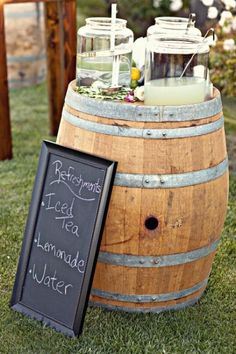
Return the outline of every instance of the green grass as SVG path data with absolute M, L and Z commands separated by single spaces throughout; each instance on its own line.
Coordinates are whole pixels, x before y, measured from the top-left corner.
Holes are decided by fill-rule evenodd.
M 226 132 L 234 132 L 236 135 L 236 99 L 232 97 L 226 97 L 223 99 L 224 111 L 226 127 Z
M 70 339 L 38 323 L 10 310 L 8 305 L 11 295 L 22 238 L 25 223 L 40 150 L 41 140 L 45 138 L 50 139 L 48 135 L 48 125 L 45 86 L 11 92 L 12 125 L 14 146 L 14 158 L 10 161 L 0 162 L 0 339 L 0 353 L 15 354 L 35 353 L 40 354 L 70 354 L 75 353 L 88 354 L 120 354 L 197 353 L 234 354 L 236 346 L 236 315 L 235 261 L 236 249 L 236 178 L 231 176 L 230 187 L 230 198 L 227 217 L 221 243 L 213 265 L 212 272 L 206 293 L 196 305 L 187 309 L 177 312 L 171 312 L 158 315 L 152 314 L 130 314 L 106 311 L 95 308 L 89 308 L 86 315 L 83 334 L 79 339 Z M 229 118 L 234 119 L 231 105 L 226 104 L 225 115 Z M 231 126 L 227 124 L 227 131 L 232 133 Z

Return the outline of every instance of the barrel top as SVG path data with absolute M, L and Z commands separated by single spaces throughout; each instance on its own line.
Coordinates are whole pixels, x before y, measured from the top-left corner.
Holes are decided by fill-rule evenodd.
M 142 122 L 163 122 L 186 121 L 198 120 L 210 117 L 222 111 L 222 105 L 220 93 L 215 87 L 214 89 L 214 98 L 210 100 L 197 104 L 176 106 L 147 106 L 140 102 L 138 103 L 129 103 L 118 101 L 111 101 L 92 98 L 79 94 L 75 90 L 75 80 L 69 84 L 65 99 L 65 103 L 72 108 L 78 111 L 97 116 L 114 119 L 135 121 Z

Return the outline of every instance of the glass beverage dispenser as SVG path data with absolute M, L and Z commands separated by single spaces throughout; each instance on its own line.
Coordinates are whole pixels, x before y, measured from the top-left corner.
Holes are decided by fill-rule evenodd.
M 77 53 L 77 86 L 91 86 L 93 82 L 98 81 L 106 86 L 111 86 L 112 82 L 112 72 L 114 64 L 114 54 L 115 56 L 115 62 L 117 67 L 118 85 L 129 87 L 130 83 L 131 59 L 132 55 L 133 33 L 131 30 L 126 27 L 127 20 L 116 18 L 113 25 L 111 18 L 94 17 L 86 19 L 86 25 L 82 27 L 78 30 Z M 114 41 L 113 50 L 111 50 L 111 42 Z
M 161 35 L 153 35 L 148 37 L 146 52 L 145 73 L 144 104 L 149 105 L 179 105 L 199 103 L 204 101 L 208 92 L 208 67 L 209 47 L 205 39 L 199 36 L 192 37 L 184 35 L 178 36 L 165 34 Z
M 201 31 L 195 27 L 195 25 L 196 17 L 194 13 L 191 13 L 189 17 L 190 18 L 178 17 L 156 17 L 155 20 L 155 25 L 150 26 L 147 31 L 147 36 L 155 34 L 161 34 L 166 33 L 170 34 L 173 33 L 178 36 L 178 35 L 182 35 L 201 36 Z

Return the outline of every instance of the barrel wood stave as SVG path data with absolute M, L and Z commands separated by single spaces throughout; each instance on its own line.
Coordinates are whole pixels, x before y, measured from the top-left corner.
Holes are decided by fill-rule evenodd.
M 98 263 L 96 269 L 96 276 L 93 283 L 93 288 L 115 293 L 133 294 L 144 295 L 150 294 L 150 295 L 170 293 L 178 291 L 192 287 L 208 278 L 215 252 L 211 252 L 208 256 L 200 258 L 198 260 L 184 264 L 179 264 L 174 266 L 143 268 L 128 267 L 122 266 L 115 266 L 111 264 Z M 125 279 L 122 285 L 116 280 L 121 278 Z
M 89 304 L 103 307 L 107 309 L 116 310 L 120 310 L 130 312 L 141 312 L 143 313 L 148 312 L 152 312 L 157 313 L 170 310 L 177 310 L 196 303 L 203 294 L 206 288 L 206 285 L 196 292 L 183 298 L 178 299 L 174 300 L 165 301 L 158 303 L 153 302 L 149 303 L 119 302 L 115 300 L 105 299 L 95 296 L 92 296 Z
M 122 103 L 102 102 L 79 95 L 74 92 L 74 82 L 68 89 L 57 140 L 59 144 L 119 161 L 94 279 L 91 302 L 107 308 L 141 312 L 159 312 L 170 309 L 176 309 L 191 305 L 199 299 L 205 289 L 224 221 L 227 207 L 228 183 L 227 157 L 222 109 L 219 93 L 215 90 L 215 98 L 210 101 L 188 107 L 147 107 Z
M 224 131 L 223 127 L 212 133 L 195 137 L 172 139 L 147 139 L 123 137 L 101 134 L 83 129 L 74 126 L 74 134 L 69 140 L 68 144 L 72 143 L 75 147 L 79 146 L 80 150 L 85 151 L 99 151 L 100 155 L 114 160 L 119 161 L 118 170 L 120 172 L 138 173 L 143 170 L 147 174 L 162 173 L 177 173 L 201 170 L 218 164 L 224 160 L 226 155 L 226 148 Z M 63 120 L 63 130 L 67 129 L 67 125 L 71 125 L 67 121 Z M 120 159 L 120 155 L 127 155 L 126 159 Z M 200 158 L 204 155 L 204 159 Z
M 221 176 L 221 178 L 209 183 L 198 185 L 193 192 L 193 187 L 187 187 L 176 190 L 160 190 L 158 194 L 154 194 L 152 189 L 144 192 L 140 189 L 113 187 L 113 192 L 101 246 L 101 251 L 117 253 L 134 254 L 139 254 L 138 243 L 140 243 L 140 248 L 143 255 L 164 254 L 180 253 L 197 249 L 210 244 L 220 237 L 225 217 L 225 213 L 221 213 L 222 208 L 226 208 L 225 193 L 227 192 L 226 188 L 222 188 L 222 184 L 227 186 L 227 175 Z M 157 217 L 159 224 L 156 230 L 150 231 L 145 228 L 145 221 L 148 216 L 153 216 Z M 202 207 L 193 209 L 191 200 L 198 202 L 200 198 Z M 219 190 L 219 195 L 216 199 L 216 190 Z M 199 240 L 199 231 L 202 237 Z M 119 206 L 116 205 L 119 198 Z M 165 207 L 169 202 L 169 208 Z M 148 203 L 144 202 L 148 199 Z
M 138 128 L 143 129 L 145 125 L 145 127 L 152 129 L 156 128 L 157 122 L 155 121 L 139 122 L 141 121 L 126 121 L 118 119 L 115 119 L 107 117 L 101 117 L 97 115 L 91 115 L 73 108 L 69 105 L 70 104 L 65 102 L 64 106 L 64 110 L 69 113 L 74 117 L 78 117 L 87 121 L 98 123 L 123 127 Z M 158 122 L 158 128 L 161 129 L 171 129 L 178 128 L 193 127 L 208 124 L 213 122 L 217 120 L 222 116 L 223 112 L 222 111 L 212 116 L 208 117 L 204 117 L 196 121 L 170 121 Z

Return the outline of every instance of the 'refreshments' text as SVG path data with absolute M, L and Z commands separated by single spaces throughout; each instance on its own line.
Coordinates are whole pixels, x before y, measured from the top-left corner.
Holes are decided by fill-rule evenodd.
M 79 198 L 82 194 L 86 190 L 92 193 L 99 194 L 101 193 L 101 188 L 100 181 L 99 177 L 96 182 L 93 182 L 85 181 L 82 175 L 80 174 L 79 176 L 75 175 L 74 167 L 70 166 L 66 169 L 63 168 L 63 163 L 59 160 L 57 160 L 53 162 L 54 168 L 55 166 L 54 174 L 57 178 L 50 183 L 50 184 L 59 183 L 57 184 L 62 183 L 66 184 L 74 195 Z M 76 187 L 76 192 L 74 191 L 74 187 Z M 73 192 L 71 189 L 71 187 L 73 187 Z

